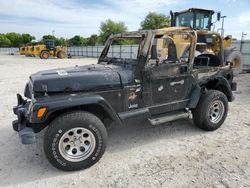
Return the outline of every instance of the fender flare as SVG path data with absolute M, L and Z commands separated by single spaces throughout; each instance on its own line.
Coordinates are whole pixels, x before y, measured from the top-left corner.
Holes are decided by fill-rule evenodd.
M 202 93 L 202 89 L 198 83 L 194 88 L 191 93 L 190 100 L 187 106 L 189 109 L 193 109 L 197 107 L 195 106 L 197 106 L 200 99 L 200 97 Z
M 86 105 L 97 105 L 104 109 L 113 121 L 121 126 L 122 122 L 116 112 L 112 107 L 102 96 L 98 95 L 87 96 L 77 95 L 73 96 L 71 95 L 68 95 L 61 97 L 58 99 L 50 99 L 45 102 L 37 103 L 34 104 L 32 110 L 31 116 L 30 116 L 29 120 L 31 123 L 40 124 L 45 124 L 53 113 L 64 110 L 77 108 L 78 107 L 82 107 Z M 36 118 L 36 114 L 39 108 L 41 108 L 42 107 L 47 107 L 47 109 L 46 113 L 42 119 Z
M 227 79 L 226 81 L 226 78 L 220 76 L 220 77 L 215 78 L 217 81 L 218 79 L 218 81 L 215 86 L 214 88 L 219 88 L 222 90 L 217 89 L 220 91 L 224 93 L 227 97 L 229 102 L 232 102 L 234 99 L 233 93 L 232 92 L 231 87 L 228 81 Z
M 229 102 L 232 102 L 234 99 L 233 93 L 232 92 L 231 87 L 228 81 L 225 77 L 220 76 L 215 78 L 212 80 L 217 80 L 217 81 L 214 87 L 209 89 L 215 89 L 220 91 L 224 93 L 226 96 Z M 196 108 L 197 105 L 203 92 L 205 92 L 203 88 L 198 84 L 196 84 L 196 85 L 192 91 L 190 96 L 190 100 L 187 106 L 187 108 L 192 109 Z

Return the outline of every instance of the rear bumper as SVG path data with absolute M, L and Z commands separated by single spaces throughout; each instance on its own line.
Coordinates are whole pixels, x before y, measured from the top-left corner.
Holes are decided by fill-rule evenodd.
M 18 132 L 20 140 L 22 144 L 31 144 L 35 142 L 36 142 L 36 138 L 34 130 L 30 127 L 28 125 L 28 121 L 26 117 L 26 110 L 27 106 L 26 104 L 27 102 L 22 99 L 21 95 L 18 94 L 17 97 L 18 101 L 18 105 L 13 107 L 13 111 L 16 116 L 17 114 L 17 120 L 14 120 L 12 123 L 13 129 Z

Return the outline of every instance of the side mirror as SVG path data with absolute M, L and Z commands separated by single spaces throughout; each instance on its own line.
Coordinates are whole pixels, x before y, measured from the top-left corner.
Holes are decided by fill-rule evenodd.
M 221 17 L 221 13 L 219 11 L 217 14 L 217 21 L 220 21 Z
M 151 50 L 151 59 L 157 60 L 158 58 L 157 54 L 157 50 L 156 45 L 152 45 Z

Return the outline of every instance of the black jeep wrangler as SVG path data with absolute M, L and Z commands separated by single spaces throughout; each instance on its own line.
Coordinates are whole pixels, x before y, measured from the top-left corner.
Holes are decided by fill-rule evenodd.
M 96 163 L 104 153 L 107 142 L 107 133 L 106 129 L 110 124 L 121 125 L 133 121 L 148 120 L 153 126 L 182 118 L 193 118 L 194 122 L 199 128 L 209 131 L 215 130 L 223 124 L 228 112 L 228 103 L 234 100 L 232 92 L 238 86 L 233 81 L 233 73 L 229 62 L 224 62 L 224 56 L 222 44 L 223 41 L 219 34 L 210 31 L 206 32 L 185 27 L 141 31 L 112 35 L 107 42 L 98 60 L 98 64 L 83 66 L 77 66 L 70 68 L 43 71 L 31 75 L 24 92 L 25 100 L 17 93 L 18 104 L 13 109 L 18 118 L 13 123 L 13 127 L 18 133 L 23 144 L 30 144 L 36 142 L 36 134 L 43 129 L 47 129 L 44 136 L 44 150 L 47 158 L 52 165 L 63 170 L 75 170 L 87 168 Z M 132 43 L 133 54 L 123 50 L 124 47 L 117 44 Z M 118 51 L 110 49 L 116 49 L 117 45 L 122 49 Z

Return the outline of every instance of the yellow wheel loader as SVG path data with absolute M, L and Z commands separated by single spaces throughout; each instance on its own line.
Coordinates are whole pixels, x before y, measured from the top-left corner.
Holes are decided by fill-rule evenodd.
M 189 27 L 194 29 L 197 31 L 196 56 L 204 56 L 204 54 L 211 54 L 216 55 L 222 52 L 224 56 L 220 57 L 220 61 L 233 67 L 235 75 L 239 74 L 242 70 L 242 65 L 243 67 L 242 61 L 241 54 L 236 48 L 232 46 L 232 35 L 227 36 L 223 39 L 219 33 L 212 31 L 212 27 L 215 23 L 212 23 L 212 17 L 216 12 L 212 10 L 203 9 L 192 8 L 179 12 L 170 12 L 171 18 L 171 27 Z M 177 52 L 182 51 L 185 46 L 181 46 L 177 48 Z M 217 21 L 220 21 L 221 15 L 219 11 L 217 14 Z
M 26 46 L 24 45 L 20 47 L 19 50 L 20 55 L 25 55 L 26 51 Z
M 34 55 L 33 54 L 34 48 L 34 44 L 30 43 L 28 43 L 25 48 L 25 54 L 23 54 L 27 57 L 33 57 Z
M 243 66 L 241 53 L 233 47 L 232 46 L 232 35 L 228 35 L 223 39 L 224 51 L 225 57 L 227 62 L 229 62 L 233 64 L 231 65 L 235 68 L 234 72 L 235 74 L 239 74 L 242 70 Z
M 67 56 L 67 49 L 66 47 L 62 47 L 56 46 L 55 45 L 53 40 L 47 40 L 43 43 L 45 44 L 38 44 L 34 46 L 34 48 L 33 55 L 36 56 L 40 57 L 42 59 L 48 59 L 49 57 L 66 58 Z

